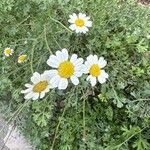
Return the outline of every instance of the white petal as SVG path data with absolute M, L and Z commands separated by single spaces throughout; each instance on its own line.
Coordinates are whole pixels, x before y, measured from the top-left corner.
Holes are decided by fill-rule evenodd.
M 90 30 L 86 27 L 85 27 L 83 32 L 84 34 Z
M 79 12 L 79 16 L 78 14 L 79 18 L 85 18 L 86 16 L 86 14 L 80 13 Z
M 58 74 L 58 71 L 56 70 L 46 70 L 46 72 L 45 70 L 43 74 L 41 74 L 41 79 L 39 80 L 44 81 L 48 81 L 49 82 L 52 77 Z
M 74 23 L 74 19 L 69 19 L 68 22 L 70 23 Z
M 39 93 L 34 93 L 34 95 L 32 99 L 33 100 L 37 100 L 39 97 Z
M 90 80 L 91 85 L 94 86 L 96 85 L 96 77 L 91 77 Z
M 45 92 L 49 92 L 49 88 L 50 89 L 56 88 L 51 84 L 48 85 L 48 90 L 45 90 Z
M 76 77 L 81 77 L 83 73 L 83 71 L 75 71 L 74 74 Z
M 49 92 L 50 86 L 49 84 L 46 89 L 43 91 L 41 91 L 45 93 Z
M 70 19 L 74 19 L 73 20 L 77 18 L 77 16 L 74 12 L 72 15 L 69 15 Z
M 10 55 L 5 53 L 5 56 L 9 57 L 8 56 Z
M 60 81 L 60 79 L 61 79 L 59 75 L 54 76 L 50 81 L 50 84 L 54 87 L 58 87 L 58 85 Z
M 81 65 L 80 65 L 76 66 L 75 66 L 74 70 L 77 71 L 81 71 L 82 73 L 84 68 L 82 63 Z
M 68 51 L 65 47 L 64 49 L 62 49 L 63 58 L 64 62 L 66 60 L 68 60 Z
M 85 26 L 82 27 L 80 27 L 78 28 L 79 32 L 80 33 L 84 33 L 84 34 L 88 31 L 90 30 Z
M 78 85 L 79 84 L 79 80 L 76 76 L 72 76 L 71 79 L 71 80 L 74 85 Z
M 107 62 L 106 59 L 105 61 L 103 57 L 100 57 L 98 61 L 99 66 L 102 68 L 104 68 L 106 66 Z
M 23 90 L 20 92 L 24 94 L 27 93 L 28 93 L 32 91 L 32 88 L 27 88 L 29 89 Z
M 74 12 L 73 15 L 69 15 L 70 19 L 67 21 L 70 23 L 74 23 L 77 18 L 77 16 Z
M 57 68 L 59 66 L 59 62 L 58 58 L 54 55 L 51 55 L 47 61 L 47 64 L 52 67 L 55 68 Z
M 61 78 L 58 86 L 58 89 L 66 89 L 68 85 L 68 80 L 64 78 Z
M 82 27 L 78 27 L 79 33 L 87 33 L 85 31 L 86 29 L 84 28 L 88 28 L 84 26 Z
M 101 70 L 101 73 L 99 77 L 98 76 L 98 80 L 101 84 L 105 83 L 107 78 L 108 78 L 108 74 L 103 70 Z
M 98 79 L 98 81 L 102 84 L 106 82 L 106 78 L 101 76 L 99 76 Z
M 70 29 L 74 31 L 75 29 L 76 31 L 76 25 L 75 24 L 71 24 L 69 27 Z
M 56 55 L 59 61 L 60 64 L 63 60 L 64 61 L 63 53 L 60 51 L 56 51 Z
M 48 74 L 45 73 L 41 74 L 41 76 L 40 80 L 43 81 L 47 80 L 48 81 L 49 80 L 47 75 Z
M 92 75 L 89 75 L 86 79 L 88 82 L 92 77 Z
M 40 99 L 41 99 L 45 96 L 45 92 L 41 92 L 40 95 Z
M 33 98 L 32 96 L 32 100 L 37 100 L 39 98 L 40 94 L 41 93 L 34 93 Z
M 53 77 L 58 74 L 58 71 L 56 70 L 48 70 L 44 71 L 44 74 L 51 79 Z
M 93 55 L 89 55 L 87 58 L 88 63 L 89 65 L 93 65 L 94 63 L 93 64 L 94 56 Z
M 33 73 L 33 76 L 31 77 L 31 81 L 35 84 L 39 82 L 40 80 L 41 75 L 37 72 Z
M 73 54 L 71 57 L 70 61 L 73 63 L 77 60 L 77 54 Z
M 75 31 L 76 33 L 80 33 L 80 28 L 77 26 L 76 25 Z
M 28 100 L 32 98 L 34 95 L 34 94 L 35 93 L 31 92 L 27 94 L 26 94 L 24 98 Z
M 92 63 L 88 61 L 86 61 L 84 65 L 85 68 L 83 69 L 86 70 L 87 74 L 88 73 L 90 69 L 93 64 L 94 63 Z
M 85 64 L 81 65 L 84 66 L 82 68 L 82 72 L 85 74 L 89 73 L 89 66 L 88 68 Z
M 100 76 L 102 76 L 106 78 L 108 78 L 108 74 L 104 71 L 106 70 L 101 70 L 101 72 Z
M 78 58 L 74 63 L 75 67 L 76 66 L 83 64 L 83 60 L 84 62 L 83 58 Z
M 94 61 L 93 59 L 94 64 L 97 64 L 98 63 L 98 59 L 97 55 L 94 55 L 93 57 Z
M 30 84 L 25 84 L 25 87 L 29 88 L 33 86 Z
M 92 27 L 92 21 L 87 21 L 85 25 L 87 27 Z

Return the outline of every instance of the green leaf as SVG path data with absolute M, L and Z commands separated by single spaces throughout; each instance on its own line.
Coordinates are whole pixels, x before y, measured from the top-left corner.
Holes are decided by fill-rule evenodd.
M 134 142 L 133 147 L 136 148 L 138 149 L 136 150 L 149 150 L 150 146 L 150 145 L 146 139 L 144 139 L 140 136 L 139 135 L 139 139 Z

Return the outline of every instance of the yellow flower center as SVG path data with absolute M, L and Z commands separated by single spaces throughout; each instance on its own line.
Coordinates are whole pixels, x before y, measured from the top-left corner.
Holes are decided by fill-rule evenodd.
M 75 22 L 76 26 L 83 27 L 85 23 L 83 19 L 78 18 L 78 19 L 75 20 Z
M 99 64 L 93 64 L 90 69 L 90 71 L 89 71 L 92 76 L 97 77 L 100 75 L 101 71 L 101 68 L 97 65 Z
M 26 60 L 27 56 L 28 55 L 20 55 L 18 58 L 18 62 L 24 62 Z
M 12 50 L 10 49 L 5 49 L 5 53 L 9 55 L 10 54 L 12 53 Z
M 74 72 L 74 65 L 69 61 L 65 61 L 61 63 L 58 68 L 58 74 L 63 78 L 68 78 L 72 76 Z
M 48 82 L 46 81 L 40 81 L 39 83 L 35 84 L 32 90 L 34 91 L 32 92 L 36 92 L 39 93 L 43 91 L 47 88 L 48 84 Z

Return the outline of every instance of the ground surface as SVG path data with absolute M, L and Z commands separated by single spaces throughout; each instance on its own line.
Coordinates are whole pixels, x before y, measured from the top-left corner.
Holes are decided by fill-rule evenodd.
M 139 0 L 137 1 L 145 5 L 149 5 L 150 4 L 150 0 Z
M 19 130 L 14 130 L 11 132 L 11 131 L 11 128 L 7 126 L 4 120 L 0 117 L 0 128 L 1 130 L 4 126 L 5 127 L 3 131 L 0 134 L 0 150 L 31 150 L 31 147 L 30 146 L 23 137 L 18 131 Z M 10 131 L 11 133 L 11 135 L 10 134 L 9 135 Z M 6 143 L 6 144 L 3 143 L 7 142 Z
M 5 146 L 4 145 L 4 140 L 3 140 L 7 133 L 8 127 L 6 126 L 5 125 L 5 124 L 4 120 L 0 117 L 0 128 L 1 130 L 4 126 L 6 127 L 5 128 L 1 133 L 0 131 L 0 148 L 1 150 L 3 146 L 3 150 L 10 150 Z

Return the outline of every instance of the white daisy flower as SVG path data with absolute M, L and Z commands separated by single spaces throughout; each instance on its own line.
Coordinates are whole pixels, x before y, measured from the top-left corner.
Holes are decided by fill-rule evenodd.
M 4 51 L 5 56 L 8 57 L 14 53 L 14 50 L 10 48 L 5 48 Z
M 82 71 L 83 63 L 83 59 L 81 58 L 77 58 L 77 56 L 78 55 L 74 54 L 70 57 L 70 61 L 69 58 L 67 49 L 62 49 L 61 51 L 57 51 L 56 54 L 57 55 L 51 55 L 47 61 L 47 64 L 52 67 L 57 69 L 49 70 L 44 72 L 48 74 L 51 79 L 50 82 L 54 87 L 58 87 L 58 89 L 66 89 L 68 85 L 68 79 L 72 79 L 71 80 L 74 85 L 78 85 L 79 84 L 79 80 L 78 77 L 81 77 L 83 73 Z
M 89 74 L 88 78 L 87 76 L 87 81 L 90 81 L 91 85 L 93 86 L 97 85 L 96 84 L 98 78 L 98 81 L 102 84 L 107 81 L 105 80 L 108 78 L 108 74 L 101 68 L 104 68 L 105 67 L 107 63 L 106 60 L 105 61 L 103 57 L 101 57 L 98 59 L 97 55 L 90 55 L 86 58 L 88 59 L 86 60 L 84 65 L 84 69 L 83 69 L 85 74 Z
M 27 55 L 20 55 L 18 58 L 18 63 L 22 63 L 26 61 L 27 59 Z
M 52 88 L 53 88 L 50 84 L 50 80 L 48 76 L 46 76 L 48 75 L 44 73 L 42 74 L 37 73 L 39 72 L 35 72 L 31 78 L 31 82 L 34 84 L 25 84 L 25 88 L 26 87 L 28 88 L 25 90 L 23 90 L 20 92 L 25 94 L 25 98 L 24 96 L 25 99 L 30 99 L 37 100 L 39 98 L 43 98 L 48 91 L 49 93 L 49 89 Z
M 72 24 L 69 26 L 69 28 L 77 33 L 86 33 L 89 29 L 87 28 L 92 27 L 92 21 L 89 21 L 90 17 L 88 16 L 86 16 L 86 14 L 79 13 L 78 15 L 74 13 L 73 14 L 68 16 L 71 18 L 67 21 Z

